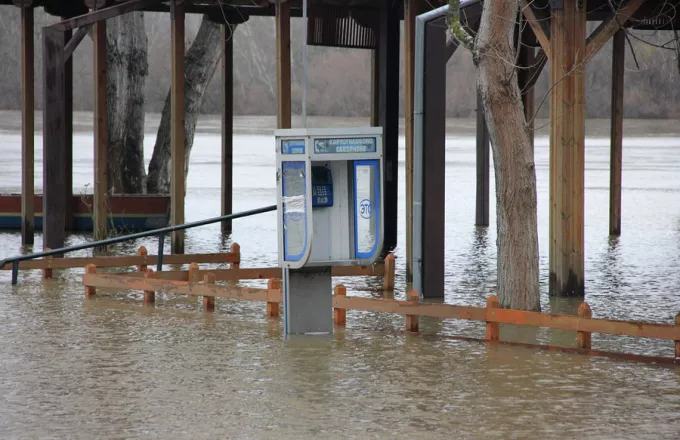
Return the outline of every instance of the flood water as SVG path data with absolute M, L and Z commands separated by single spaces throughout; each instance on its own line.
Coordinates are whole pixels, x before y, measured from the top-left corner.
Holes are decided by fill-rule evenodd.
M 265 319 L 263 305 L 217 299 L 215 314 L 203 314 L 199 299 L 159 295 L 154 309 L 142 307 L 141 292 L 103 292 L 85 301 L 80 270 L 55 271 L 55 280 L 41 281 L 39 271 L 21 273 L 18 287 L 11 287 L 9 271 L 0 274 L 0 438 L 530 438 L 677 438 L 680 431 L 680 368 L 454 340 L 449 335 L 483 337 L 483 324 L 421 318 L 421 330 L 438 336 L 402 334 L 403 316 L 348 311 L 347 326 L 330 337 L 282 338 L 282 321 Z M 677 121 L 625 121 L 622 237 L 608 239 L 609 155 L 608 122 L 589 120 L 586 145 L 585 245 L 586 296 L 595 317 L 672 323 L 680 307 L 680 132 Z M 491 228 L 474 227 L 475 150 L 473 120 L 448 121 L 447 160 L 446 302 L 482 306 L 496 286 L 495 207 L 491 204 Z M 238 118 L 234 146 L 234 212 L 275 204 L 275 160 L 272 131 L 273 118 Z M 242 268 L 276 265 L 276 228 L 274 212 L 235 221 L 232 237 L 222 237 L 218 224 L 187 231 L 186 252 L 225 252 L 234 241 L 241 245 Z M 220 154 L 219 119 L 205 117 L 200 123 L 191 158 L 185 218 L 189 221 L 220 215 Z M 579 302 L 548 298 L 548 141 L 544 130 L 536 138 L 542 304 L 544 312 L 575 314 Z M 20 192 L 20 134 L 18 113 L 0 111 L 0 192 Z M 92 156 L 91 115 L 76 115 L 74 193 L 92 192 Z M 593 335 L 594 349 L 673 357 L 672 342 Z M 502 327 L 502 338 L 574 347 L 575 333 Z M 395 298 L 404 298 L 403 137 L 401 141 L 400 233 Z M 350 295 L 376 296 L 382 280 L 367 278 L 342 279 Z M 0 232 L 0 258 L 23 252 L 18 232 Z M 133 254 L 141 244 L 155 254 L 155 240 L 142 240 L 113 247 L 114 253 Z M 150 115 L 145 142 L 147 161 L 153 147 L 158 116 Z M 42 137 L 36 134 L 36 189 L 42 188 Z M 310 124 L 364 124 L 363 120 L 311 119 Z M 90 236 L 69 235 L 68 245 L 89 240 Z M 42 249 L 40 233 L 32 250 Z

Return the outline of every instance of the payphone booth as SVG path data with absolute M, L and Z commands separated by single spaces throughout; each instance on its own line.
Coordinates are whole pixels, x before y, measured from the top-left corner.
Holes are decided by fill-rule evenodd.
M 383 174 L 382 127 L 367 128 L 305 129 L 276 130 L 279 263 L 283 270 L 285 334 L 331 333 L 333 328 L 331 266 L 371 265 L 382 251 L 383 231 Z

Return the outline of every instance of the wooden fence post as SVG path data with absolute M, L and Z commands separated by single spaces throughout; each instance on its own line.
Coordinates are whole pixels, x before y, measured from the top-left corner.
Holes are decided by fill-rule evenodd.
M 144 293 L 144 304 L 147 305 L 147 304 L 152 305 L 155 303 L 155 291 L 148 290 L 150 291 L 145 290 Z M 151 279 L 154 277 L 154 273 L 153 269 L 149 268 L 147 268 L 145 272 L 145 276 L 144 277 L 146 280 Z
M 675 356 L 676 358 L 680 358 L 680 340 L 675 340 Z M 679 312 L 676 316 L 675 320 L 675 324 L 676 326 L 680 326 L 680 314 Z
M 486 335 L 485 339 L 488 341 L 500 341 L 500 324 L 497 322 L 492 322 L 486 321 Z M 486 303 L 487 313 L 488 315 L 488 309 L 496 308 L 500 308 L 500 302 L 497 296 L 495 295 L 488 298 Z
M 340 326 L 346 326 L 346 309 L 340 308 L 334 308 L 334 324 Z M 339 285 L 335 286 L 334 291 L 334 296 L 346 296 L 346 287 L 340 283 Z
M 233 243 L 231 247 L 230 248 L 230 252 L 237 257 L 236 261 L 230 264 L 230 268 L 233 269 L 239 269 L 240 267 L 241 256 L 240 249 L 240 245 L 237 243 Z
M 199 266 L 197 263 L 193 262 L 189 265 L 188 276 L 188 281 L 191 283 L 196 283 L 200 282 L 199 277 Z
M 91 286 L 86 286 L 85 289 L 85 296 L 89 298 L 90 297 L 92 297 L 96 295 L 96 288 Z M 92 264 L 88 264 L 85 268 L 86 274 L 96 274 L 96 266 Z
M 591 350 L 591 332 L 579 331 L 577 333 L 577 348 L 581 348 Z M 582 302 L 579 307 L 577 313 L 579 317 L 588 319 L 592 318 L 592 312 L 590 306 L 586 302 Z
M 419 332 L 419 315 L 406 315 L 406 330 L 410 332 Z M 416 304 L 420 301 L 420 296 L 418 292 L 414 290 L 410 290 L 407 295 L 407 300 L 412 302 Z
M 384 263 L 384 273 L 383 277 L 384 285 L 383 289 L 386 291 L 393 291 L 395 286 L 395 259 L 393 254 L 389 253 L 386 257 Z
M 266 317 L 278 317 L 280 312 L 279 310 L 280 306 L 278 302 L 269 302 L 268 300 L 266 307 Z M 267 288 L 270 290 L 281 290 L 281 280 L 274 278 L 269 279 Z
M 209 312 L 213 312 L 215 307 L 215 296 L 204 296 L 203 299 L 204 311 Z M 204 284 L 215 284 L 216 279 L 214 273 L 209 273 L 204 275 Z
M 137 254 L 139 256 L 144 256 L 144 257 L 148 255 L 148 251 L 147 250 L 144 246 L 140 246 L 140 247 Z M 147 272 L 147 265 L 145 264 L 141 264 L 137 266 L 137 271 L 140 272 Z
M 43 268 L 42 271 L 42 275 L 43 280 L 48 279 L 52 279 L 53 275 L 53 269 L 49 268 Z M 52 255 L 47 257 L 44 258 L 48 260 L 49 260 L 53 259 Z M 48 248 L 45 248 L 42 250 L 46 251 L 50 251 L 52 249 Z

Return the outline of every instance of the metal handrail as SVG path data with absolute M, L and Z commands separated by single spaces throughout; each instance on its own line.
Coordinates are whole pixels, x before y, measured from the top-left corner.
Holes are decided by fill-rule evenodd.
M 94 242 L 77 245 L 9 258 L 0 261 L 0 268 L 4 268 L 8 264 L 12 263 L 12 286 L 17 284 L 19 262 L 39 258 L 62 254 L 69 252 L 108 245 L 152 236 L 158 236 L 158 250 L 157 271 L 162 271 L 163 249 L 165 236 L 169 233 L 220 222 L 259 214 L 274 211 L 278 208 L 275 204 L 267 207 L 206 219 L 199 221 L 166 227 L 153 230 L 100 240 Z

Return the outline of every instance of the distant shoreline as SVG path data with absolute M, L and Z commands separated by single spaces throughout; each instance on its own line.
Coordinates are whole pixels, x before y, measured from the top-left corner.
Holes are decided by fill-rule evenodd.
M 624 136 L 680 136 L 680 125 L 676 119 L 624 119 Z M 276 115 L 263 116 L 240 115 L 234 117 L 234 134 L 247 135 L 272 135 L 276 127 Z M 365 126 L 369 124 L 369 117 L 343 117 L 309 116 L 308 125 L 314 127 Z M 468 136 L 475 136 L 476 122 L 474 118 L 446 118 L 446 134 L 456 134 Z M 221 115 L 212 115 L 204 114 L 199 116 L 196 134 L 221 134 Z M 21 131 L 21 113 L 17 110 L 0 110 L 0 130 L 7 131 Z M 587 119 L 586 124 L 586 135 L 590 137 L 609 137 L 610 125 L 609 119 Z M 93 124 L 93 112 L 78 111 L 74 113 L 74 132 L 84 132 L 92 130 Z M 160 113 L 147 113 L 145 123 L 145 135 L 155 136 L 160 122 Z M 542 136 L 549 136 L 549 119 L 536 119 L 537 135 Z M 36 111 L 35 118 L 35 129 L 37 134 L 42 131 L 42 111 Z M 293 127 L 301 127 L 301 118 L 293 115 Z M 405 121 L 402 116 L 399 120 L 400 135 L 404 135 L 404 125 Z

